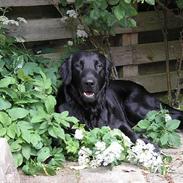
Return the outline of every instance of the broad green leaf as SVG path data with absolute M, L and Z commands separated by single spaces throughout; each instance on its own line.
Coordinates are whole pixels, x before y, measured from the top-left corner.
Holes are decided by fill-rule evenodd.
M 65 140 L 65 133 L 63 129 L 59 127 L 51 126 L 50 126 L 48 130 L 48 133 L 53 137 L 58 138 L 58 137 L 62 139 L 63 140 Z
M 180 121 L 178 120 L 168 120 L 166 123 L 166 129 L 170 131 L 174 130 L 178 128 L 180 124 Z
M 160 140 L 162 146 L 169 145 L 167 144 L 168 142 L 169 134 L 170 133 L 166 132 L 165 133 L 161 135 Z
M 4 112 L 0 112 L 0 122 L 4 125 L 2 126 L 7 126 L 11 123 L 11 119 L 8 115 L 8 114 Z
M 20 151 L 22 147 L 17 140 L 15 141 L 10 144 L 11 152 L 16 152 Z
M 6 133 L 6 128 L 1 127 L 0 130 L 0 137 L 4 137 L 4 136 Z
M 139 127 L 142 129 L 147 129 L 149 127 L 150 123 L 148 120 L 144 119 L 145 120 L 140 120 L 137 125 Z
M 72 117 L 68 117 L 67 116 L 66 121 L 70 122 L 74 124 L 78 123 L 79 121 L 76 117 L 70 116 Z
M 22 131 L 22 138 L 28 143 L 30 143 L 32 138 L 32 134 L 30 130 L 25 129 L 23 130 Z
M 48 147 L 44 147 L 40 150 L 39 151 L 37 154 L 37 159 L 39 162 L 43 162 L 51 156 L 51 153 L 49 148 Z
M 97 20 L 99 18 L 100 14 L 100 10 L 98 9 L 93 9 L 90 13 L 90 17 L 95 20 Z
M 48 113 L 53 113 L 55 108 L 56 102 L 55 97 L 54 97 L 51 95 L 50 95 L 46 98 L 45 102 L 45 106 Z
M 124 0 L 125 3 L 130 4 L 131 2 L 131 0 Z
M 69 113 L 68 111 L 63 111 L 65 112 L 62 112 L 60 117 L 63 119 L 66 119 L 64 118 L 68 117 Z
M 179 147 L 181 144 L 181 139 L 180 135 L 175 132 L 173 133 L 169 133 L 168 140 L 169 143 L 171 147 Z
M 23 108 L 18 107 L 14 107 L 14 108 L 7 110 L 8 114 L 9 114 L 13 121 L 19 119 L 26 117 L 29 113 L 29 111 Z
M 11 108 L 11 106 L 12 106 L 10 102 L 2 98 L 0 98 L 0 110 L 5 110 Z
M 115 17 L 119 20 L 123 19 L 125 15 L 125 11 L 122 9 L 120 5 L 117 6 L 113 9 Z
M 12 84 L 16 84 L 16 82 L 15 78 L 11 77 L 7 76 L 9 77 L 6 77 L 0 80 L 0 88 L 5 88 Z
M 24 73 L 27 75 L 33 75 L 33 73 L 38 73 L 42 70 L 41 69 L 38 65 L 37 63 L 31 62 L 27 62 L 29 63 L 25 63 L 25 64 L 22 69 L 23 69 Z
M 70 127 L 70 123 L 66 121 L 66 120 L 61 118 L 61 114 L 59 113 L 54 113 L 53 115 L 56 122 L 59 124 L 63 125 L 65 127 Z
M 41 147 L 43 146 L 41 136 L 38 134 L 35 133 L 31 135 L 31 142 L 33 146 L 37 149 L 43 148 Z
M 22 165 L 23 161 L 23 157 L 21 153 L 13 153 L 13 157 L 16 167 L 18 167 Z
M 176 0 L 176 1 L 178 8 L 183 9 L 183 1 L 181 0 Z
M 28 160 L 29 160 L 31 153 L 31 149 L 30 145 L 23 145 L 22 148 L 22 155 Z
M 14 139 L 16 134 L 16 130 L 17 128 L 15 123 L 11 124 L 7 129 L 7 134 L 10 138 Z

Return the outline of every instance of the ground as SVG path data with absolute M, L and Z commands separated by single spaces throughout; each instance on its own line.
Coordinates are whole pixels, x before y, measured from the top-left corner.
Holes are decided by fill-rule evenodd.
M 138 167 L 124 163 L 122 165 L 115 167 L 111 170 L 108 168 L 89 169 L 79 170 L 74 170 L 70 168 L 70 167 L 74 165 L 73 163 L 67 163 L 64 168 L 60 170 L 56 176 L 39 176 L 33 177 L 25 176 L 21 171 L 20 174 L 21 182 L 24 183 L 41 183 L 39 182 L 48 183 L 103 183 L 182 183 L 183 181 L 183 133 L 181 133 L 182 139 L 182 145 L 180 148 L 176 149 L 168 149 L 162 150 L 173 157 L 173 162 L 172 160 L 170 172 L 166 176 L 162 176 L 158 174 L 153 174 Z

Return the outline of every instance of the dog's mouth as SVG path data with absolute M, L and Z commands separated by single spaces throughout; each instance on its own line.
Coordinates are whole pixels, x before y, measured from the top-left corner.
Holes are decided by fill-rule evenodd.
M 95 93 L 91 91 L 85 91 L 84 90 L 83 95 L 88 98 L 93 98 L 95 95 Z

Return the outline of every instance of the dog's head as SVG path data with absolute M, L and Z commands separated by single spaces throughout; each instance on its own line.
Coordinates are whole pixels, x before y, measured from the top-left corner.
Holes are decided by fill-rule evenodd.
M 98 98 L 98 96 L 108 83 L 109 81 L 111 68 L 111 64 L 106 58 L 106 57 L 101 54 L 95 52 L 91 52 L 81 51 L 83 52 L 79 52 L 72 55 L 67 59 L 65 61 L 61 68 L 61 74 L 63 81 L 64 85 L 72 85 L 78 93 L 77 93 L 84 102 L 89 103 L 95 102 Z

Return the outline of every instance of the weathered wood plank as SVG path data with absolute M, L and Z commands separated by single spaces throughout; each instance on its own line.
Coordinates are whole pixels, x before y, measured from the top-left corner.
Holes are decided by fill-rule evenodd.
M 45 5 L 49 5 L 53 4 L 53 0 L 0 0 L 0 7 L 12 7 L 27 6 L 38 6 Z M 59 2 L 59 0 L 54 0 L 55 2 Z
M 14 35 L 18 35 L 26 38 L 26 41 L 40 41 L 46 39 L 44 40 L 60 39 L 72 37 L 68 30 L 65 30 L 64 25 L 60 20 L 60 18 L 50 18 L 48 19 L 28 20 L 28 24 L 23 24 L 20 28 L 12 30 L 12 26 L 10 29 L 11 34 Z M 139 14 L 137 17 L 138 26 L 136 28 L 130 29 L 122 29 L 117 28 L 116 31 L 117 35 L 119 33 L 138 32 L 149 31 L 157 30 L 161 29 L 161 23 L 159 23 L 159 19 L 155 12 L 144 12 Z M 173 28 L 182 27 L 183 25 L 183 21 L 179 21 L 181 20 L 175 18 L 175 19 L 171 16 L 169 16 L 168 19 L 169 25 L 168 23 L 169 28 Z M 55 32 L 55 35 L 52 34 Z
M 166 74 L 164 73 L 160 73 L 162 74 L 145 75 L 141 76 L 137 76 L 122 78 L 122 79 L 135 81 L 136 82 L 142 85 L 149 91 L 153 93 L 158 92 L 160 92 L 167 91 L 166 80 Z M 176 87 L 177 79 L 176 72 L 171 72 L 171 77 L 172 89 L 175 89 Z
M 165 61 L 164 43 L 163 42 L 159 42 L 157 43 L 151 43 L 135 45 L 131 46 L 119 47 L 113 47 L 111 48 L 112 58 L 116 66 L 134 65 L 150 63 L 156 62 Z M 174 60 L 180 57 L 181 53 L 181 49 L 180 42 L 178 41 L 169 41 L 169 48 L 170 60 Z M 62 52 L 56 52 L 58 53 L 54 53 L 42 54 L 47 58 L 52 58 L 57 59 L 60 57 L 61 53 Z M 134 53 L 135 55 L 135 56 L 133 55 Z M 133 48 L 133 53 L 132 51 Z
M 60 18 L 51 18 L 49 19 L 42 19 L 28 20 L 28 22 L 27 24 L 23 24 L 20 26 L 19 27 L 11 26 L 11 28 L 9 28 L 9 34 L 13 36 L 23 37 L 26 41 L 27 42 L 34 41 L 53 40 L 59 39 L 70 38 L 71 37 L 71 33 L 67 30 L 66 29 Z
M 119 66 L 133 64 L 138 64 L 149 63 L 163 61 L 165 60 L 164 42 L 159 42 L 157 43 L 152 43 L 140 44 L 131 46 L 121 47 L 112 47 L 111 50 L 112 54 L 112 58 L 116 66 Z M 179 58 L 181 54 L 181 46 L 179 41 L 169 41 L 169 52 L 170 60 L 173 60 Z

